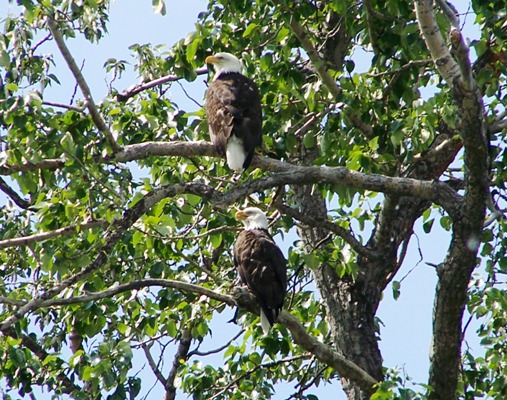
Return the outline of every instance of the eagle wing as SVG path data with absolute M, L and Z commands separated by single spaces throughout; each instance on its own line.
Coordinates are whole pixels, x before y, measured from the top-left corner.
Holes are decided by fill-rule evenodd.
M 228 138 L 234 135 L 243 140 L 244 149 L 248 155 L 247 160 L 249 164 L 253 155 L 255 147 L 262 144 L 262 118 L 259 92 L 255 83 L 240 73 L 228 73 L 220 76 L 211 83 L 206 93 L 206 108 L 211 139 L 221 155 L 225 155 Z
M 286 260 L 281 251 L 267 231 L 262 229 L 244 230 L 238 236 L 234 251 L 234 262 L 241 279 L 249 288 L 255 296 L 271 325 L 273 325 L 279 313 L 282 309 L 287 286 L 286 267 Z

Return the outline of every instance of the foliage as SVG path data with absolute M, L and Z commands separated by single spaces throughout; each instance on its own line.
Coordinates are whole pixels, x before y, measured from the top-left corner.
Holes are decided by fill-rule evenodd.
M 430 399 L 436 389 L 425 384 L 415 389 L 398 371 L 382 372 L 381 381 L 370 391 L 357 376 L 341 372 L 304 339 L 315 340 L 335 356 L 343 356 L 376 381 L 382 366 L 362 359 L 348 354 L 332 305 L 361 306 L 369 319 L 353 312 L 345 316 L 357 327 L 370 324 L 374 348 L 379 335 L 376 308 L 389 282 L 397 299 L 402 291 L 402 279 L 396 277 L 416 219 L 431 240 L 434 219 L 453 235 L 450 248 L 464 235 L 456 209 L 472 203 L 469 176 L 476 177 L 462 129 L 466 106 L 456 100 L 456 90 L 433 62 L 410 1 L 209 1 L 194 30 L 168 50 L 153 44 L 131 45 L 133 63 L 110 58 L 103 68 L 111 77 L 107 95 L 99 101 L 84 94 L 55 103 L 46 100 L 46 94 L 59 83 L 66 66 L 57 58 L 54 43 L 78 36 L 99 44 L 108 31 L 108 0 L 21 0 L 19 14 L 4 17 L 0 39 L 0 173 L 9 177 L 0 181 L 8 202 L 0 211 L 0 306 L 0 375 L 8 398 L 14 390 L 23 397 L 42 387 L 56 397 L 124 399 L 139 398 L 143 387 L 135 357 L 142 357 L 170 398 L 176 388 L 196 399 L 274 398 L 277 383 L 288 382 L 296 388 L 291 398 L 315 400 L 314 387 L 342 380 L 351 399 L 356 384 L 365 399 Z M 467 310 L 480 321 L 481 349 L 464 351 L 457 394 L 460 398 L 505 398 L 507 301 L 503 289 L 506 265 L 505 221 L 497 221 L 506 199 L 505 98 L 507 68 L 505 3 L 472 1 L 471 6 L 482 35 L 470 43 L 479 58 L 473 65 L 474 81 L 484 100 L 484 119 L 490 141 L 488 175 L 494 213 L 488 214 L 479 239 L 471 235 L 464 251 L 473 266 L 484 265 L 485 280 L 476 279 L 467 292 Z M 213 149 L 198 142 L 209 140 L 203 108 L 183 109 L 171 95 L 171 82 L 182 81 L 184 86 L 197 79 L 207 55 L 221 50 L 241 55 L 245 73 L 257 82 L 262 96 L 264 145 L 254 167 L 235 179 Z M 240 306 L 237 324 L 226 338 L 213 335 L 217 325 L 231 316 L 232 295 L 236 276 L 230 255 L 238 227 L 233 208 L 252 203 L 270 212 L 272 233 L 295 240 L 288 250 L 289 284 L 286 308 L 304 327 L 306 337 L 298 337 L 290 325 L 280 323 L 265 337 L 255 314 Z M 423 185 L 431 180 L 445 181 L 463 203 L 451 206 L 428 189 L 410 193 L 407 185 Z M 299 182 L 289 180 L 298 173 L 310 174 L 337 166 L 335 177 Z M 438 5 L 434 16 L 444 37 L 453 25 L 448 9 Z M 132 68 L 141 78 L 141 83 L 126 91 L 122 74 Z M 368 274 L 385 268 L 375 286 L 356 287 Z M 372 63 L 366 71 L 358 67 L 357 52 L 363 52 Z M 88 77 L 72 71 L 83 94 Z M 70 351 L 70 334 L 82 339 L 81 347 Z M 152 0 L 155 12 L 167 13 L 163 0 Z M 183 148 L 141 146 L 152 144 L 190 144 Z M 330 273 L 337 280 L 330 279 L 331 295 L 323 283 Z M 220 362 L 207 361 L 207 354 L 220 354 Z M 326 218 L 319 218 L 318 204 L 324 204 Z M 309 197 L 322 200 L 308 207 Z M 401 182 L 390 178 L 411 178 Z

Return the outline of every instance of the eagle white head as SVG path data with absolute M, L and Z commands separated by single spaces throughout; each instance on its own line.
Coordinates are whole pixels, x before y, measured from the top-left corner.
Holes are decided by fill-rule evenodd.
M 214 80 L 216 80 L 221 73 L 228 73 L 232 72 L 241 73 L 242 68 L 239 59 L 230 53 L 224 52 L 209 56 L 205 59 L 205 64 L 214 64 L 215 73 Z
M 265 213 L 258 208 L 254 207 L 248 207 L 244 209 L 237 211 L 235 215 L 236 219 L 242 222 L 245 227 L 245 230 L 264 229 L 268 229 L 268 221 Z

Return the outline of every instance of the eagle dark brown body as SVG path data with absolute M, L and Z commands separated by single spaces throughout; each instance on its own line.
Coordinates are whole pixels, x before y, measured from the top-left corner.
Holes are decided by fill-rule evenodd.
M 265 229 L 252 229 L 243 231 L 238 235 L 234 250 L 234 262 L 241 279 L 248 287 L 257 299 L 270 325 L 274 324 L 279 314 L 283 307 L 287 284 L 286 271 L 286 260 L 281 251 L 275 243 L 269 232 Z
M 206 93 L 206 109 L 211 140 L 221 155 L 226 156 L 230 168 L 236 170 L 244 170 L 250 165 L 256 147 L 262 145 L 262 115 L 259 91 L 257 85 L 251 80 L 239 72 L 233 71 L 219 71 L 209 86 Z M 222 56 L 208 57 L 218 64 L 225 57 L 223 52 Z

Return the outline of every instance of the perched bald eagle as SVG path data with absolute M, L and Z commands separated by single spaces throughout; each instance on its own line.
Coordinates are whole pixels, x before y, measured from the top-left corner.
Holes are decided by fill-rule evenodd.
M 245 229 L 238 235 L 234 249 L 234 262 L 243 283 L 247 285 L 258 301 L 261 309 L 260 316 L 262 329 L 266 334 L 274 323 L 283 307 L 287 284 L 286 269 L 286 260 L 281 251 L 267 230 L 268 226 L 268 221 L 265 214 L 259 209 L 254 207 L 249 207 L 239 211 L 235 215 L 236 219 L 243 222 Z
M 260 98 L 257 85 L 251 80 L 242 74 L 240 61 L 230 53 L 219 53 L 213 56 L 208 56 L 204 62 L 214 65 L 215 75 L 206 92 L 206 109 L 211 140 L 221 155 L 226 156 L 229 167 L 235 171 L 242 171 L 250 166 L 254 153 L 254 149 L 262 144 L 262 120 Z

